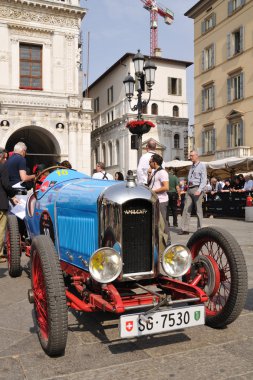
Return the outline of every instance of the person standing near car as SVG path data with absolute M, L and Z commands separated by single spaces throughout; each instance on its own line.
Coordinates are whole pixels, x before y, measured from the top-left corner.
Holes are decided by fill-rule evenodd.
M 146 147 L 147 152 L 141 156 L 138 164 L 137 171 L 137 183 L 147 185 L 148 181 L 148 171 L 150 167 L 149 160 L 150 162 L 151 156 L 155 154 L 156 146 L 156 142 L 154 139 L 150 138 L 147 142 Z
M 169 210 L 171 209 L 173 220 L 173 225 L 174 227 L 178 227 L 177 213 L 177 204 L 178 200 L 180 197 L 180 190 L 179 181 L 178 177 L 174 174 L 173 168 L 169 168 L 169 190 L 168 194 L 169 198 L 168 202 L 167 215 L 168 224 L 170 225 L 169 220 Z
M 113 176 L 109 173 L 105 172 L 105 164 L 102 162 L 98 162 L 96 165 L 96 173 L 93 174 L 92 178 L 95 179 L 112 180 L 113 180 Z
M 14 154 L 10 157 L 9 158 L 7 162 L 7 166 L 9 175 L 9 179 L 10 183 L 12 186 L 18 183 L 22 182 L 26 182 L 33 181 L 35 177 L 35 175 L 34 174 L 30 175 L 27 174 L 27 169 L 25 155 L 26 157 L 27 147 L 23 142 L 18 142 L 14 147 Z
M 4 148 L 0 148 L 0 263 L 7 261 L 3 256 L 3 246 L 4 240 L 7 221 L 7 216 L 9 205 L 9 197 L 15 205 L 19 203 L 19 202 L 15 195 L 15 190 L 11 186 L 9 182 L 9 177 L 6 163 L 3 161 L 6 161 L 6 153 Z
M 163 158 L 157 154 L 153 154 L 150 159 L 149 164 L 150 164 L 150 168 L 148 172 L 148 187 L 156 193 L 158 197 L 159 201 L 159 207 L 164 223 L 164 233 L 168 236 L 167 240 L 166 245 L 171 245 L 171 238 L 167 220 L 166 216 L 168 204 L 168 199 L 169 179 L 168 174 L 166 170 L 162 168 Z
M 190 160 L 192 161 L 192 165 L 189 171 L 188 178 L 188 187 L 185 198 L 184 210 L 183 210 L 181 230 L 177 233 L 180 235 L 185 235 L 189 234 L 189 228 L 191 213 L 193 205 L 195 205 L 196 212 L 197 216 L 197 228 L 201 228 L 203 220 L 203 212 L 202 208 L 203 194 L 207 182 L 207 178 L 206 165 L 200 162 L 199 157 L 197 152 L 194 150 L 190 152 Z

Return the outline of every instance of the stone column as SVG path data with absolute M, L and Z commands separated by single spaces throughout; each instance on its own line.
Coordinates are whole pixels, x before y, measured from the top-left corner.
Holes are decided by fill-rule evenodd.
M 68 145 L 69 160 L 73 168 L 76 169 L 77 163 L 77 123 L 75 122 L 71 122 L 69 126 L 69 147 Z

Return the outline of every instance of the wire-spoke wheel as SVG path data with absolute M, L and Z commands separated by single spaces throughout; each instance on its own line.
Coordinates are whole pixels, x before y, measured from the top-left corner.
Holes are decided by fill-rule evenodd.
M 67 338 L 67 308 L 65 290 L 62 272 L 60 266 L 59 260 L 54 245 L 49 237 L 40 235 L 33 240 L 31 249 L 32 267 L 32 272 L 31 276 L 32 282 L 32 286 L 38 334 L 41 345 L 45 352 L 50 356 L 58 356 L 64 354 Z
M 239 245 L 232 235 L 226 231 L 220 228 L 207 227 L 196 231 L 189 240 L 187 245 L 191 251 L 193 258 L 193 265 L 190 276 L 186 276 L 186 280 L 190 282 L 191 278 L 201 273 L 201 279 L 198 284 L 206 293 L 209 298 L 206 304 L 206 324 L 212 327 L 221 328 L 231 323 L 238 317 L 242 310 L 246 300 L 247 292 L 247 270 L 245 260 L 243 254 Z
M 16 216 L 14 215 L 8 215 L 7 221 L 6 240 L 6 249 L 7 253 L 8 267 L 9 275 L 12 277 L 18 277 L 22 274 L 21 259 L 21 242 L 20 238 L 18 221 Z

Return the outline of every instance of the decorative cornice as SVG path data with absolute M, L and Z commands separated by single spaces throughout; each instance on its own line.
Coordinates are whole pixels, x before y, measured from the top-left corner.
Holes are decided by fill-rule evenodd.
M 0 18 L 5 19 L 10 19 L 18 21 L 33 22 L 37 24 L 43 24 L 55 26 L 74 27 L 79 27 L 79 17 L 66 17 L 66 15 L 58 14 L 50 12 L 50 10 L 46 9 L 38 9 L 35 11 L 30 10 L 29 7 L 25 8 L 21 8 L 8 6 L 0 6 Z
M 10 29 L 11 33 L 18 33 L 21 31 L 23 35 L 26 31 L 29 34 L 35 32 L 39 34 L 52 34 L 55 32 L 51 29 L 44 28 L 40 28 L 38 27 L 18 24 L 8 23 L 8 28 Z
M 6 2 L 19 6 L 19 3 L 22 7 L 26 6 L 27 8 L 31 7 L 34 8 L 38 8 L 47 10 L 57 10 L 58 12 L 65 13 L 70 13 L 79 17 L 83 17 L 86 13 L 86 9 L 79 6 L 73 6 L 70 1 L 69 4 L 67 2 L 63 2 L 51 0 L 51 1 L 45 0 L 47 1 L 41 0 L 0 0 L 0 4 L 2 2 L 6 4 Z

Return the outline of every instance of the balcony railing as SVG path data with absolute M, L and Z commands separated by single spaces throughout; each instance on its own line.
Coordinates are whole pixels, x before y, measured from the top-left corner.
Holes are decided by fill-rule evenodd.
M 251 156 L 253 153 L 253 148 L 251 148 L 247 146 L 238 146 L 240 147 L 229 148 L 225 150 L 216 151 L 215 155 L 215 159 L 221 159 L 231 157 L 239 157 L 241 158 Z

